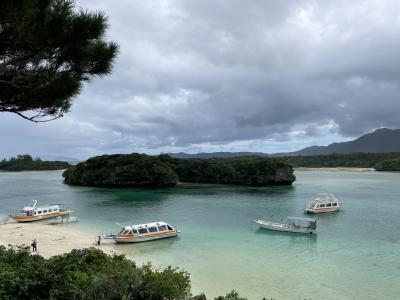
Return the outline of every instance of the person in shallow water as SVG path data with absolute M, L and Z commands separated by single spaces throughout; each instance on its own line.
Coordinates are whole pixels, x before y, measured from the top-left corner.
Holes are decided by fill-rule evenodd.
M 32 252 L 37 252 L 37 242 L 35 238 L 32 242 L 31 247 L 32 245 Z

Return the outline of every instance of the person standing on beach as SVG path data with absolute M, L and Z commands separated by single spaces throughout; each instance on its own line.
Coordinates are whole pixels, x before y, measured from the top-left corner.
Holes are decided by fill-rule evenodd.
M 31 245 L 32 247 L 32 252 L 37 252 L 37 243 L 36 239 L 34 239 Z
M 100 246 L 101 242 L 101 237 L 99 234 L 97 241 L 97 245 Z

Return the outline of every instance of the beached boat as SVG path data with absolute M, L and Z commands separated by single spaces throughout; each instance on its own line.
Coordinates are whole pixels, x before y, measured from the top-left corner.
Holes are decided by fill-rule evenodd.
M 343 203 L 339 202 L 339 200 L 330 193 L 323 193 L 323 194 L 310 200 L 304 210 L 307 213 L 323 213 L 337 211 L 344 207 Z
M 278 231 L 292 232 L 297 233 L 303 233 L 314 234 L 317 232 L 316 227 L 316 220 L 309 218 L 287 217 L 288 223 L 276 223 L 269 221 L 260 220 L 256 220 L 253 222 L 261 228 Z
M 113 234 L 104 236 L 105 239 L 112 239 L 118 243 L 130 243 L 141 242 L 159 239 L 171 237 L 176 237 L 180 231 L 174 228 L 170 225 L 164 222 L 157 222 L 153 223 L 141 224 L 135 225 L 123 226 L 122 230 L 117 234 Z
M 47 223 L 51 225 L 55 225 L 59 224 L 70 223 L 78 222 L 79 220 L 79 218 L 75 216 L 59 216 L 55 218 L 48 221 Z
M 22 210 L 22 211 L 16 214 L 10 216 L 11 218 L 20 223 L 25 222 L 31 222 L 48 219 L 67 215 L 73 212 L 71 209 L 65 208 L 59 204 L 49 205 L 37 207 L 37 200 L 31 200 Z

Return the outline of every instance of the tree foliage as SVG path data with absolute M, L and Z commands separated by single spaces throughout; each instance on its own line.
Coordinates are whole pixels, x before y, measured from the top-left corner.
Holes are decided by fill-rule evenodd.
M 400 154 L 398 158 L 385 160 L 375 165 L 375 169 L 378 171 L 400 171 Z
M 6 248 L 0 245 L 0 299 L 133 299 L 138 300 L 157 299 L 184 299 L 190 295 L 190 281 L 188 272 L 169 267 L 163 270 L 156 270 L 150 265 L 138 267 L 131 261 L 120 255 L 110 256 L 99 250 L 94 248 L 78 250 L 73 250 L 69 253 L 47 259 L 37 255 L 31 255 L 28 247 Z
M 60 117 L 69 110 L 73 97 L 78 94 L 84 81 L 88 81 L 92 76 L 101 76 L 109 73 L 119 47 L 115 43 L 104 40 L 107 27 L 107 18 L 103 12 L 76 11 L 74 7 L 74 0 L 12 0 L 2 2 L 0 12 L 0 111 L 12 112 L 32 121 L 42 121 Z
M 173 186 L 178 182 L 178 177 L 174 171 L 166 164 L 161 162 L 157 157 L 134 153 L 125 155 L 120 154 L 114 155 L 104 155 L 91 158 L 87 161 L 71 167 L 63 173 L 66 183 L 71 184 L 88 186 L 121 187 L 162 187 Z
M 9 171 L 14 171 L 35 170 L 55 170 L 66 169 L 70 166 L 67 162 L 57 161 L 43 161 L 39 158 L 33 159 L 28 153 L 23 155 L 18 155 L 17 157 L 13 157 L 8 160 L 4 159 L 0 163 L 0 170 Z
M 375 169 L 380 170 L 378 165 L 384 161 L 393 159 L 400 158 L 400 153 L 353 153 L 349 154 L 335 154 L 325 155 L 303 156 L 296 156 L 282 157 L 281 159 L 294 167 L 348 167 L 371 168 L 377 168 Z
M 176 159 L 166 155 L 154 156 L 134 153 L 132 154 L 106 155 L 95 157 L 70 168 L 64 172 L 65 183 L 70 184 L 93 186 L 128 187 L 161 187 L 174 186 L 178 181 L 185 182 L 246 185 L 255 186 L 284 185 L 290 185 L 295 179 L 292 168 L 281 160 L 262 157 L 217 158 L 209 159 Z

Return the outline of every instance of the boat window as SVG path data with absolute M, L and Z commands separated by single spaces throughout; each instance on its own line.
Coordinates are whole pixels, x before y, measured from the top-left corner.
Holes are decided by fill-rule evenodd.
M 149 228 L 148 229 L 148 230 L 150 233 L 157 232 L 157 228 L 155 227 L 151 227 Z
M 332 203 L 332 206 L 337 206 L 337 203 Z
M 44 210 L 43 213 L 47 213 L 47 210 Z
M 121 233 L 125 235 L 129 233 L 129 230 L 125 230 Z
M 43 211 L 38 211 L 38 214 L 41 214 L 42 212 Z
M 158 227 L 158 231 L 162 232 L 160 231 L 166 231 L 167 229 L 168 228 L 164 225 Z
M 144 234 L 148 233 L 148 232 L 146 228 L 142 228 L 140 229 L 139 230 L 139 234 Z
M 132 229 L 133 234 L 138 234 L 138 231 L 136 229 Z
M 52 211 L 52 209 L 49 209 L 48 212 L 51 213 Z
M 325 204 L 320 204 L 319 206 L 320 208 L 325 207 Z
M 35 210 L 34 215 L 37 215 L 37 212 Z
M 327 207 L 331 207 L 331 203 L 327 203 L 326 206 Z
M 167 225 L 168 229 L 170 230 L 174 230 L 171 226 Z

